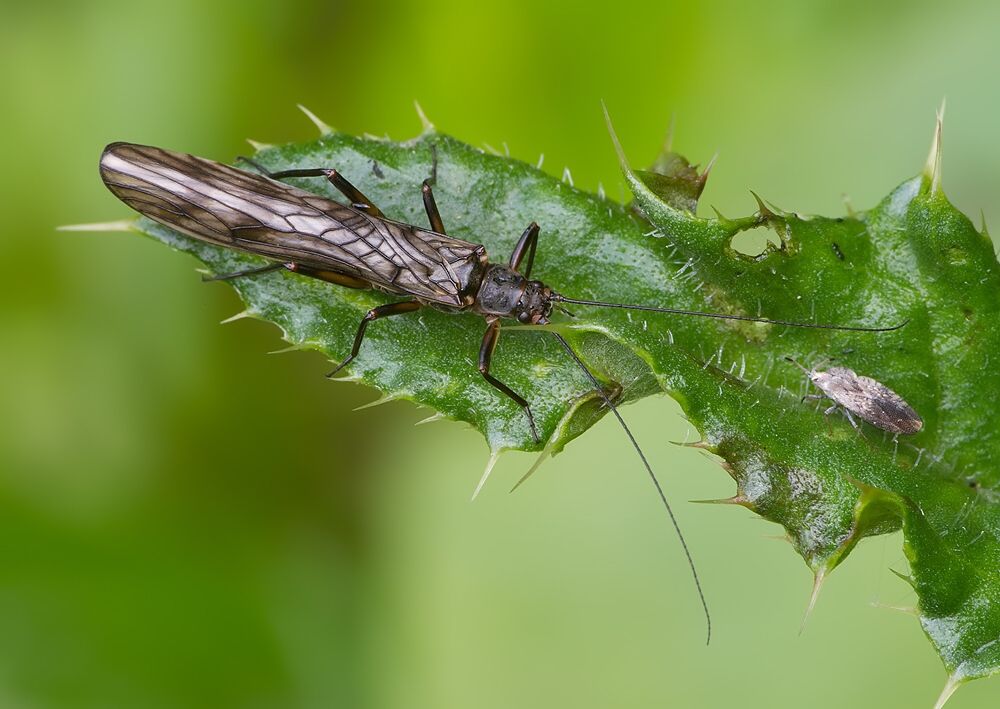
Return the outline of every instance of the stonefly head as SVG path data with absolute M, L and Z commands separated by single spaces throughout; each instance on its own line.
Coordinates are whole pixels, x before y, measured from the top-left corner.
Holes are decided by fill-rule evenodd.
M 515 317 L 520 323 L 538 325 L 547 324 L 553 308 L 553 291 L 541 281 L 533 280 L 526 282 L 520 298 L 515 307 Z

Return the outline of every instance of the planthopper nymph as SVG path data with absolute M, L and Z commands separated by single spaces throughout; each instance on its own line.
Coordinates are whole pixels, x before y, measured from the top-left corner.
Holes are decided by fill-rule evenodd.
M 826 416 L 841 408 L 853 428 L 859 428 L 852 414 L 880 429 L 895 434 L 915 434 L 923 428 L 923 421 L 913 408 L 898 394 L 877 380 L 861 375 L 846 367 L 831 367 L 824 371 L 806 368 L 793 359 L 785 358 L 800 368 L 823 394 L 809 394 L 804 398 L 832 400 L 833 404 L 825 410 Z

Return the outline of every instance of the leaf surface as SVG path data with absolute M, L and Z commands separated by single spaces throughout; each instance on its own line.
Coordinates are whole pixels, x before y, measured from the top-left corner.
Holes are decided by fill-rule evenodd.
M 419 187 L 437 161 L 435 193 L 449 235 L 486 245 L 494 261 L 504 261 L 525 226 L 534 219 L 542 229 L 533 275 L 567 296 L 814 323 L 883 326 L 909 321 L 899 330 L 881 333 L 848 332 L 573 306 L 574 317 L 557 316 L 551 327 L 504 327 L 492 372 L 531 402 L 544 443 L 533 442 L 523 412 L 484 381 L 475 365 L 485 322 L 472 314 L 448 314 L 428 309 L 373 324 L 349 376 L 379 389 L 387 397 L 408 399 L 478 428 L 494 452 L 506 449 L 558 451 L 606 412 L 600 399 L 546 328 L 564 335 L 620 404 L 663 390 L 675 398 L 704 437 L 698 446 L 715 454 L 738 485 L 732 500 L 785 527 L 794 547 L 821 580 L 843 561 L 861 538 L 902 528 L 922 625 L 943 660 L 954 684 L 995 673 L 1000 665 L 1000 433 L 998 360 L 1000 356 L 1000 274 L 991 241 L 949 203 L 940 188 L 937 151 L 924 174 L 904 182 L 873 209 L 842 218 L 805 216 L 767 206 L 742 219 L 696 217 L 704 176 L 679 155 L 665 152 L 649 171 L 624 170 L 636 202 L 628 207 L 579 190 L 517 160 L 485 153 L 432 130 L 404 144 L 329 133 L 314 142 L 264 148 L 254 158 L 271 170 L 335 166 L 393 219 L 425 225 Z M 246 315 L 275 323 L 294 347 L 321 351 L 334 363 L 346 357 L 361 317 L 372 307 L 396 299 L 376 292 L 344 289 L 283 271 L 232 282 L 246 304 Z M 902 395 L 924 418 L 923 431 L 897 441 L 866 424 L 858 434 L 838 414 L 824 418 L 822 405 L 800 401 L 808 382 L 785 357 L 822 368 L 824 359 L 876 379 Z M 264 264 L 262 259 L 210 246 L 143 219 L 139 230 L 201 260 L 216 274 Z M 734 235 L 764 225 L 777 241 L 756 257 L 732 249 Z M 324 180 L 292 180 L 301 187 L 342 200 Z

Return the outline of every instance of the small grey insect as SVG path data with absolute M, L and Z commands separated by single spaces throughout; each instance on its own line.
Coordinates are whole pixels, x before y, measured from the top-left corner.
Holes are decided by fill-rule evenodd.
M 922 420 L 912 407 L 898 394 L 877 380 L 861 375 L 846 367 L 832 367 L 825 371 L 806 368 L 790 357 L 785 358 L 806 373 L 810 380 L 824 394 L 808 394 L 802 398 L 817 399 L 827 398 L 835 402 L 823 413 L 828 415 L 841 407 L 852 426 L 859 428 L 851 413 L 876 427 L 894 434 L 914 434 L 923 428 Z

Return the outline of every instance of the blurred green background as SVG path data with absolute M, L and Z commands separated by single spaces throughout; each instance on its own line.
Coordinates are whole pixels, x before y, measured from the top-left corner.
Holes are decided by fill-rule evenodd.
M 251 1 L 148 3 L 102 1 L 4 4 L 0 16 L 1 233 L 0 240 L 0 707 L 760 707 L 930 707 L 946 677 L 915 619 L 871 604 L 907 606 L 914 598 L 888 568 L 905 569 L 900 536 L 866 541 L 828 583 L 803 635 L 798 632 L 812 577 L 775 528 L 741 509 L 687 505 L 684 500 L 728 496 L 734 487 L 724 472 L 701 455 L 665 443 L 689 435 L 674 402 L 650 399 L 625 411 L 672 496 L 700 567 L 717 628 L 712 647 L 703 647 L 703 621 L 682 556 L 645 475 L 612 420 L 575 442 L 513 496 L 506 493 L 533 458 L 506 455 L 478 501 L 468 501 L 488 454 L 479 436 L 454 422 L 412 426 L 430 413 L 403 402 L 353 413 L 377 393 L 322 379 L 328 365 L 314 354 L 266 355 L 282 345 L 275 328 L 258 322 L 218 323 L 241 308 L 227 285 L 201 285 L 192 260 L 135 235 L 55 233 L 54 225 L 129 217 L 97 178 L 98 153 L 112 139 L 144 142 L 225 160 L 247 151 L 245 137 L 279 143 L 313 137 L 315 129 L 294 107 L 300 101 L 340 130 L 408 138 L 419 132 L 415 98 L 439 128 L 477 146 L 486 143 L 559 174 L 568 166 L 577 185 L 625 196 L 598 102 L 606 99 L 631 160 L 648 163 L 676 115 L 675 147 L 699 163 L 721 153 L 703 202 L 731 216 L 752 212 L 751 187 L 785 209 L 840 215 L 845 191 L 863 209 L 920 169 L 930 142 L 934 111 L 947 96 L 944 188 L 960 209 L 998 221 L 1000 142 L 997 135 L 1000 6 L 992 3 L 885 2 L 631 2 L 561 5 L 527 2 L 266 3 Z M 997 707 L 1000 679 L 963 687 L 950 707 Z

